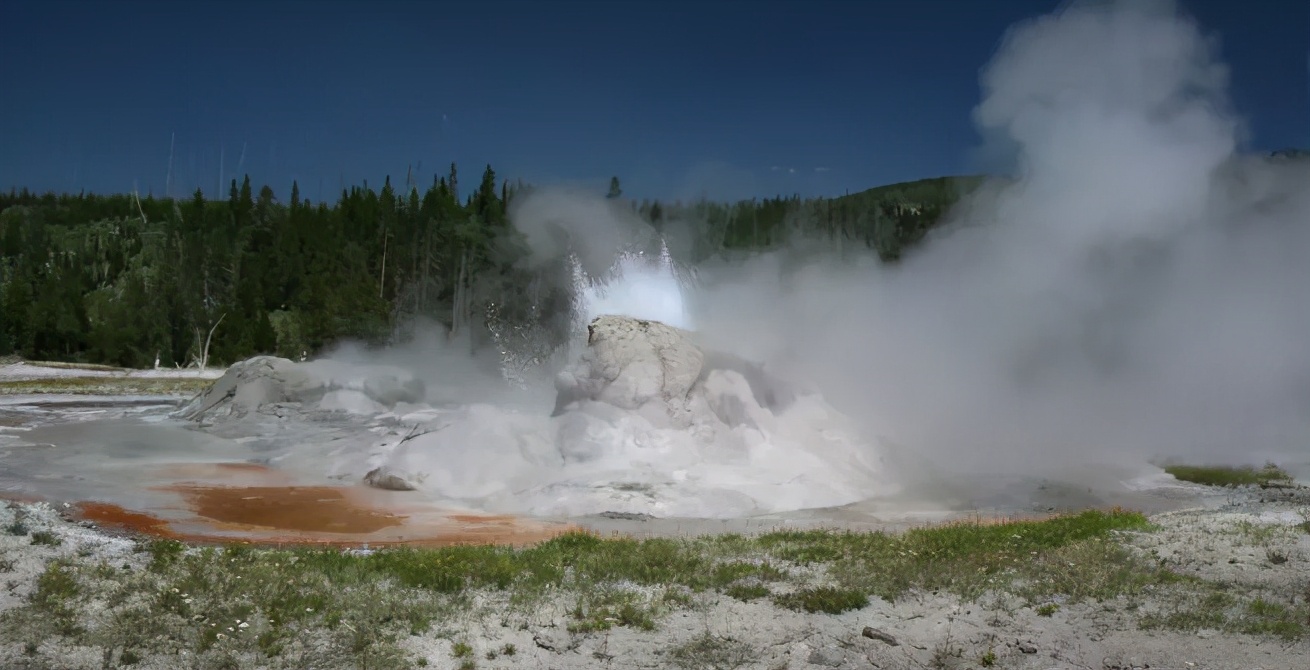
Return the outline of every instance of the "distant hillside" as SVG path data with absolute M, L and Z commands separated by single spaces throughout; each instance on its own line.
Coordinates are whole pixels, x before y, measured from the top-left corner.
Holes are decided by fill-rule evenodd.
M 939 177 L 879 186 L 837 198 L 836 200 L 849 200 L 854 202 L 877 201 L 897 199 L 907 202 L 957 201 L 961 196 L 977 188 L 987 178 L 982 175 L 964 175 Z
M 961 198 L 979 187 L 986 178 L 983 174 L 932 178 L 881 186 L 834 199 L 833 204 L 849 220 L 859 225 L 857 235 L 875 249 L 884 261 L 891 262 L 899 259 L 902 253 L 921 241 L 930 230 L 941 222 L 944 216 Z

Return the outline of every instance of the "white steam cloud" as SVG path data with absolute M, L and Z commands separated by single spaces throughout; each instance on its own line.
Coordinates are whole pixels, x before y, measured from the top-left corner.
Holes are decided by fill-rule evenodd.
M 1228 106 L 1226 68 L 1217 60 L 1215 44 L 1169 2 L 1081 4 L 1014 27 L 982 76 L 983 97 L 974 116 L 982 134 L 1018 147 L 1018 178 L 992 183 L 962 204 L 950 226 L 897 267 L 849 266 L 837 271 L 813 263 L 788 274 L 782 258 L 759 259 L 750 273 L 733 267 L 701 275 L 712 287 L 696 296 L 700 329 L 718 344 L 752 342 L 759 355 L 816 379 L 833 402 L 911 451 L 959 468 L 1025 468 L 1136 455 L 1145 458 L 1180 456 L 1237 461 L 1310 452 L 1310 173 L 1304 164 L 1276 164 L 1236 155 L 1242 125 Z
M 494 392 L 464 407 L 446 428 L 404 444 L 385 463 L 403 476 L 428 472 L 438 491 L 507 512 L 642 510 L 651 506 L 629 489 L 635 480 L 660 500 L 658 514 L 718 516 L 837 503 L 901 488 L 914 492 L 912 457 L 937 466 L 942 474 L 1039 474 L 1081 464 L 1134 466 L 1161 457 L 1240 461 L 1310 457 L 1310 188 L 1310 170 L 1304 162 L 1266 160 L 1239 154 L 1241 123 L 1227 102 L 1227 75 L 1212 41 L 1168 2 L 1080 4 L 1013 28 L 982 76 L 983 95 L 974 116 L 982 136 L 1017 149 L 1017 174 L 992 181 L 961 203 L 945 226 L 897 265 L 881 265 L 871 256 L 843 261 L 799 248 L 699 269 L 696 285 L 682 283 L 660 255 L 662 239 L 625 204 L 567 191 L 539 190 L 516 200 L 510 215 L 534 249 L 533 264 L 574 259 L 580 275 L 604 279 L 605 293 L 590 291 L 588 313 L 610 312 L 692 326 L 705 349 L 757 360 L 770 375 L 823 392 L 784 414 L 758 417 L 772 428 L 719 427 L 715 437 L 660 423 L 616 405 L 582 402 L 550 419 L 540 390 L 521 395 L 528 409 L 509 413 Z M 824 452 L 833 425 L 846 425 L 827 403 L 885 442 L 845 438 Z M 478 378 L 483 368 L 433 370 L 438 386 Z M 708 389 L 710 403 L 749 395 L 741 388 Z M 847 464 L 876 460 L 873 476 Z M 881 475 L 903 476 L 894 486 L 882 486 Z M 685 222 L 667 221 L 665 229 L 686 230 Z

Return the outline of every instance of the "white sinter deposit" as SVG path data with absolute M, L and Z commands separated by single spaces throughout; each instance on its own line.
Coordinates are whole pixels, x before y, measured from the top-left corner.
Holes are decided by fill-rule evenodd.
M 548 516 L 623 512 L 665 517 L 721 518 L 841 505 L 897 492 L 878 447 L 862 439 L 851 421 L 837 412 L 817 393 L 777 380 L 758 366 L 728 355 L 702 351 L 688 332 L 658 322 L 621 316 L 600 316 L 589 325 L 587 349 L 555 379 L 559 397 L 553 414 L 520 411 L 486 403 L 436 407 L 415 404 L 425 395 L 422 385 L 404 370 L 317 361 L 299 364 L 265 357 L 238 364 L 207 393 L 195 400 L 182 414 L 215 429 L 256 416 L 285 422 L 343 412 L 370 415 L 375 428 L 390 421 L 395 439 L 381 446 L 361 430 L 357 454 L 331 451 L 337 462 L 321 464 L 331 476 L 343 476 L 343 462 L 354 477 L 385 488 L 413 489 L 416 495 L 487 511 Z

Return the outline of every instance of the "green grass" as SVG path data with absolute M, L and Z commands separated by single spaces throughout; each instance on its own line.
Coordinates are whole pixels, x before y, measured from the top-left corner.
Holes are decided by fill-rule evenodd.
M 816 587 L 803 589 L 774 597 L 774 603 L 780 607 L 810 613 L 840 614 L 847 611 L 861 609 L 868 605 L 868 595 L 862 591 L 846 588 L 824 587 Z
M 1253 485 L 1262 487 L 1291 484 L 1293 480 L 1292 476 L 1276 464 L 1268 463 L 1260 468 L 1249 466 L 1216 466 L 1212 465 L 1200 466 L 1175 464 L 1163 466 L 1165 471 L 1181 481 L 1213 486 L 1228 487 Z
M 565 604 L 568 630 L 577 635 L 599 634 L 616 627 L 653 631 L 668 611 L 698 606 L 698 594 L 719 595 L 817 614 L 836 614 L 864 608 L 872 596 L 894 601 L 912 591 L 942 591 L 974 599 L 991 590 L 1020 594 L 1031 606 L 1138 595 L 1148 590 L 1189 586 L 1185 579 L 1128 552 L 1119 535 L 1150 530 L 1146 518 L 1133 512 L 1089 512 L 1047 520 L 988 525 L 964 524 L 913 530 L 900 534 L 834 531 L 782 531 L 752 537 L 729 535 L 679 539 L 604 539 L 581 533 L 567 534 L 529 548 L 459 546 L 437 549 L 389 549 L 363 555 L 323 549 L 259 549 L 243 546 L 192 548 L 164 539 L 139 543 L 139 568 L 72 558 L 51 563 L 27 604 L 0 614 L 0 641 L 24 644 L 59 635 L 74 644 L 147 653 L 187 654 L 202 664 L 218 664 L 230 656 L 279 667 L 412 667 L 399 641 L 407 635 L 443 635 L 472 608 L 475 593 L 506 611 L 529 613 L 548 599 Z M 1274 600 L 1247 612 L 1235 600 L 1233 617 L 1247 630 L 1289 636 L 1299 609 L 1274 610 Z M 715 652 L 722 641 L 706 638 L 687 648 L 686 663 Z M 1153 623 L 1183 628 L 1193 623 L 1161 613 Z

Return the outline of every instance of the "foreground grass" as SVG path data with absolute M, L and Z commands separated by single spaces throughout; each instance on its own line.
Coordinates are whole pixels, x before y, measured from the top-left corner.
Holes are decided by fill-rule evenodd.
M 98 395 L 191 395 L 199 392 L 213 383 L 212 379 L 186 377 L 170 378 L 165 377 L 90 376 L 86 377 L 61 377 L 20 380 L 0 380 L 0 395 L 55 394 Z
M 605 539 L 574 533 L 526 549 L 468 546 L 431 550 L 399 549 L 360 554 L 328 550 L 261 550 L 240 546 L 193 549 L 171 541 L 142 542 L 137 560 L 114 565 L 70 558 L 50 563 L 26 605 L 0 616 L 0 641 L 23 644 L 35 654 L 44 639 L 103 649 L 107 659 L 137 658 L 146 653 L 186 656 L 203 667 L 266 665 L 277 667 L 411 667 L 400 641 L 411 634 L 454 638 L 454 626 L 490 597 L 498 614 L 516 608 L 527 613 L 546 602 L 565 603 L 570 632 L 580 636 L 620 626 L 652 631 L 668 610 L 694 606 L 700 596 L 717 594 L 810 613 L 837 613 L 864 607 L 872 596 L 894 601 L 914 592 L 944 591 L 970 600 L 1001 589 L 1016 593 L 1034 608 L 1051 601 L 1107 600 L 1153 588 L 1186 586 L 1186 579 L 1128 553 L 1116 535 L 1149 529 L 1146 519 L 1137 513 L 1089 511 L 1075 516 L 993 525 L 964 524 L 891 534 L 822 531 L 778 532 L 754 536 L 727 535 L 685 539 Z M 1265 631 L 1289 638 L 1305 632 L 1288 624 L 1296 614 L 1266 602 L 1258 615 Z M 1162 617 L 1150 624 L 1175 627 L 1187 623 Z
M 1221 466 L 1167 465 L 1162 468 L 1178 480 L 1212 486 L 1239 486 L 1252 485 L 1265 487 L 1279 485 L 1290 485 L 1293 481 L 1292 476 L 1276 464 L 1268 463 L 1259 469 L 1251 466 Z

